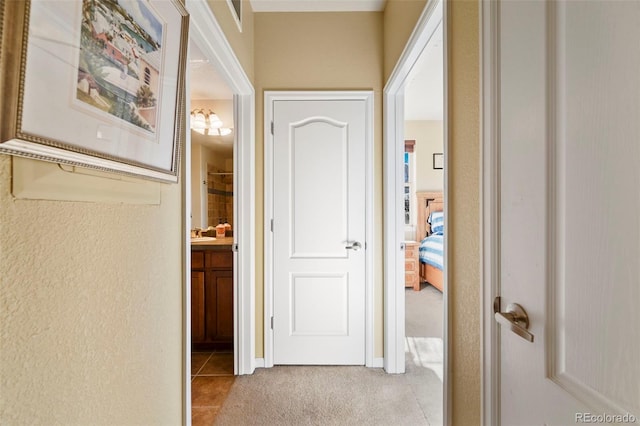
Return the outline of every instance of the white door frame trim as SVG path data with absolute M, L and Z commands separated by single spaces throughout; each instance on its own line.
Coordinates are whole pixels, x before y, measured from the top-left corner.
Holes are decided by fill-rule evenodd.
M 500 153 L 499 110 L 500 106 L 499 77 L 499 7 L 497 2 L 490 1 L 481 3 L 480 35 L 481 39 L 481 123 L 482 127 L 481 198 L 481 255 L 482 259 L 481 310 L 481 332 L 482 352 L 481 373 L 482 425 L 500 425 L 500 369 L 499 332 L 497 323 L 494 319 L 493 301 L 500 293 L 500 206 L 499 201 L 500 189 Z
M 255 367 L 255 91 L 250 81 L 207 3 L 199 0 L 186 0 L 186 7 L 190 14 L 190 39 L 194 40 L 234 93 L 235 140 L 234 177 L 235 195 L 234 199 L 235 243 L 239 246 L 234 258 L 234 375 L 253 374 Z M 183 243 L 185 255 L 183 259 L 183 392 L 183 424 L 191 425 L 191 377 L 190 370 L 191 348 L 191 331 L 190 327 L 191 307 L 191 290 L 189 284 L 191 279 L 189 230 L 191 225 L 190 216 L 190 177 L 186 166 L 183 170 L 182 184 L 183 200 L 182 213 L 184 217 L 185 230 Z M 190 101 L 187 97 L 186 102 L 188 107 Z M 189 164 L 189 159 L 183 163 Z
M 364 100 L 366 104 L 366 118 L 365 165 L 366 195 L 365 206 L 366 210 L 365 243 L 365 367 L 375 367 L 373 358 L 374 350 L 374 299 L 373 276 L 373 254 L 375 250 L 373 224 L 374 201 L 376 197 L 374 190 L 373 163 L 373 91 L 264 91 L 264 281 L 264 367 L 268 368 L 273 367 L 273 331 L 270 326 L 271 318 L 273 314 L 273 234 L 271 230 L 271 220 L 273 216 L 273 180 L 273 152 L 274 146 L 271 131 L 271 123 L 273 119 L 273 103 L 277 100 Z
M 407 80 L 419 57 L 428 44 L 442 17 L 444 52 L 444 115 L 443 119 L 445 164 L 444 171 L 444 189 L 443 193 L 446 205 L 448 200 L 448 155 L 449 148 L 448 127 L 448 4 L 447 0 L 429 0 L 426 5 L 403 52 L 394 69 L 384 89 L 384 139 L 383 143 L 384 161 L 384 239 L 385 243 L 384 252 L 384 319 L 385 334 L 384 345 L 384 367 L 387 373 L 405 373 L 405 309 L 404 280 L 404 247 L 403 181 L 402 158 L 404 146 L 404 91 Z M 444 424 L 449 424 L 451 417 L 450 409 L 449 362 L 449 302 L 447 284 L 448 276 L 446 268 L 444 274 L 444 328 L 443 332 L 444 360 L 444 371 Z M 449 263 L 449 247 L 445 240 L 444 255 L 444 265 Z M 445 208 L 445 224 L 448 223 L 449 210 Z

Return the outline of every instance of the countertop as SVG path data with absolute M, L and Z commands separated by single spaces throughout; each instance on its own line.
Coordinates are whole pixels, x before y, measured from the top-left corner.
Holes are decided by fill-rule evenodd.
M 192 249 L 198 250 L 215 249 L 230 249 L 234 242 L 233 237 L 226 237 L 222 238 L 216 238 L 215 240 L 201 241 L 192 241 L 191 244 Z

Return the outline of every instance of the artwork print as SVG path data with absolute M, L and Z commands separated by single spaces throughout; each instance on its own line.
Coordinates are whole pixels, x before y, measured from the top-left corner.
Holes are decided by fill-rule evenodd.
M 151 133 L 156 131 L 160 93 L 163 31 L 163 25 L 145 0 L 82 0 L 82 20 L 76 96 L 79 101 L 119 118 Z

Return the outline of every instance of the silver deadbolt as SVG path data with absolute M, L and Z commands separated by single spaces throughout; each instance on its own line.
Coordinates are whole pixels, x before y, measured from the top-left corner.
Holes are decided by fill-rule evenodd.
M 361 243 L 360 243 L 356 241 L 355 242 L 347 243 L 346 249 L 351 250 L 357 251 L 361 249 L 362 247 Z
M 528 315 L 522 306 L 516 303 L 512 303 L 507 306 L 506 312 L 500 312 L 500 297 L 496 297 L 494 304 L 494 313 L 496 321 L 502 325 L 510 327 L 510 330 L 526 340 L 530 342 L 534 342 L 534 335 L 528 331 L 529 323 Z

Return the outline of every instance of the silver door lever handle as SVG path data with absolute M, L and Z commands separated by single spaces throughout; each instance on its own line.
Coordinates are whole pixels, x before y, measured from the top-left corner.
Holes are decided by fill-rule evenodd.
M 534 335 L 528 331 L 529 323 L 528 316 L 522 306 L 516 303 L 508 304 L 506 312 L 499 312 L 499 303 L 494 305 L 495 320 L 502 325 L 511 327 L 509 329 L 529 342 L 534 342 Z
M 346 247 L 345 248 L 349 250 L 350 249 L 356 251 L 360 250 L 362 247 L 362 246 L 359 242 L 355 241 L 357 242 L 348 243 Z

